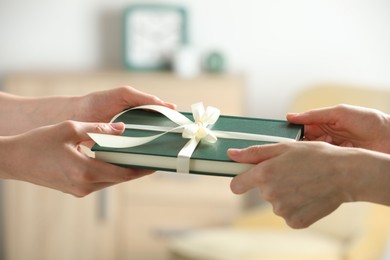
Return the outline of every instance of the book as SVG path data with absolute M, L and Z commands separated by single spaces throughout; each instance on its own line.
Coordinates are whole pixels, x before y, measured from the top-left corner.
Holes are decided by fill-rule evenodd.
M 181 133 L 169 132 L 162 136 L 148 143 L 134 147 L 128 148 L 117 148 L 103 147 L 95 144 L 92 149 L 95 153 L 95 158 L 104 161 L 125 167 L 176 172 L 177 158 L 179 152 L 189 140 L 182 137 Z M 228 148 L 244 148 L 255 145 L 261 145 L 276 142 L 274 141 L 266 141 L 224 138 L 219 138 L 215 143 L 209 143 L 201 140 L 192 154 L 190 158 L 189 173 L 198 174 L 220 176 L 234 176 L 249 169 L 254 165 L 234 162 L 227 155 Z M 301 140 L 303 133 L 303 126 L 292 124 L 284 120 L 278 120 L 258 118 L 244 117 L 221 115 L 218 119 L 215 124 L 209 126 L 210 131 L 242 133 L 256 135 L 262 135 L 279 138 L 292 141 Z M 178 126 L 162 114 L 153 111 L 139 110 L 131 110 L 117 116 L 113 122 L 124 122 L 128 126 L 121 136 L 142 137 L 150 136 L 156 134 L 155 126 L 169 129 Z M 182 113 L 182 115 L 193 121 L 193 117 L 191 113 Z M 131 125 L 140 125 L 144 129 L 132 129 Z

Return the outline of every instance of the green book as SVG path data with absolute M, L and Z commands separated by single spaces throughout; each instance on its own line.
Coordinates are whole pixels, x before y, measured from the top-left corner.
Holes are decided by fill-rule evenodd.
M 92 149 L 95 153 L 95 158 L 118 165 L 131 168 L 139 168 L 168 171 L 176 171 L 177 157 L 179 152 L 189 140 L 182 137 L 181 133 L 170 132 L 146 144 L 129 148 L 114 148 L 102 147 L 96 144 Z M 262 145 L 268 143 L 272 143 L 272 141 L 260 141 L 222 138 L 218 138 L 217 142 L 211 143 L 201 140 L 190 158 L 189 173 L 198 174 L 224 176 L 234 176 L 248 169 L 254 165 L 234 162 L 226 155 L 228 148 L 244 148 L 255 145 Z M 216 123 L 208 127 L 211 131 L 236 132 L 277 137 L 288 138 L 292 141 L 301 139 L 303 134 L 303 125 L 295 125 L 283 120 L 275 120 L 256 118 L 228 116 L 222 115 L 218 119 Z M 130 110 L 117 117 L 114 122 L 123 122 L 126 124 L 145 126 L 146 129 L 150 126 L 156 126 L 168 128 L 175 128 L 177 125 L 161 114 L 152 111 L 138 110 Z M 153 130 L 126 129 L 122 136 L 141 137 L 150 136 L 159 133 Z M 192 121 L 194 120 L 191 113 L 181 113 Z

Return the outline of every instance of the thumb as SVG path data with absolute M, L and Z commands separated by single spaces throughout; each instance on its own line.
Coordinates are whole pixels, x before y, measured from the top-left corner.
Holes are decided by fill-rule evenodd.
M 88 133 L 96 133 L 103 134 L 118 135 L 122 133 L 124 131 L 125 127 L 124 123 L 120 122 L 115 122 L 117 123 L 81 123 L 78 133 L 81 142 L 82 141 L 90 141 L 91 139 Z

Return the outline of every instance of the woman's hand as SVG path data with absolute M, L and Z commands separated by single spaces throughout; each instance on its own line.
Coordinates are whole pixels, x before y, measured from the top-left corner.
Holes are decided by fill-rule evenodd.
M 147 94 L 127 86 L 117 88 L 103 91 L 93 92 L 84 96 L 58 96 L 34 98 L 18 96 L 0 92 L 0 119 L 5 123 L 0 125 L 0 136 L 9 136 L 19 134 L 41 126 L 57 124 L 66 120 L 71 120 L 83 122 L 108 122 L 117 114 L 128 108 L 141 105 L 160 105 L 175 109 L 175 104 L 167 103 L 152 95 Z
M 127 86 L 109 90 L 94 92 L 81 97 L 78 104 L 79 110 L 75 116 L 74 120 L 88 122 L 108 122 L 117 114 L 128 108 L 143 105 L 159 105 L 168 107 L 175 110 L 175 105 L 163 101 L 157 97 L 137 90 L 131 87 Z
M 0 174 L 2 179 L 11 179 L 24 181 L 55 189 L 81 197 L 100 189 L 119 183 L 137 178 L 152 172 L 142 170 L 123 168 L 91 158 L 80 151 L 79 145 L 84 141 L 89 140 L 88 132 L 110 134 L 119 134 L 123 132 L 124 128 L 124 124 L 120 123 L 111 124 L 103 123 L 84 123 L 72 121 L 67 121 L 54 125 L 41 127 L 16 136 L 4 137 L 0 137 Z

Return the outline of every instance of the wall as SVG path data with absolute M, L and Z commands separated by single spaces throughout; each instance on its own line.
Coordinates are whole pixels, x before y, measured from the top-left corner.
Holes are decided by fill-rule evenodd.
M 283 118 L 288 109 L 289 102 L 299 90 L 319 82 L 340 82 L 384 88 L 390 88 L 390 1 L 384 0 L 256 0 L 178 0 L 173 2 L 187 5 L 191 13 L 191 38 L 193 45 L 203 52 L 212 48 L 218 48 L 224 51 L 228 59 L 228 70 L 246 73 L 248 80 L 248 114 L 257 116 Z M 85 0 L 69 0 L 65 1 L 53 0 L 1 0 L 0 5 L 0 77 L 4 77 L 8 72 L 23 70 L 87 70 L 120 67 L 120 31 L 119 27 L 121 10 L 132 1 L 114 0 L 107 1 Z

